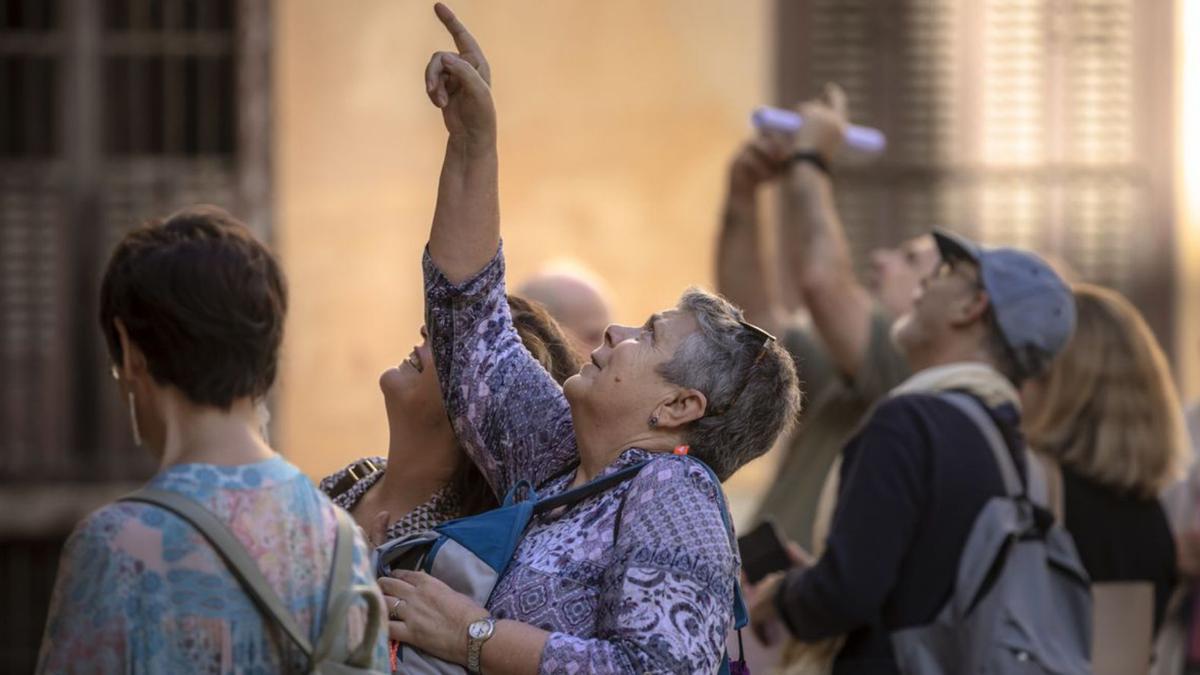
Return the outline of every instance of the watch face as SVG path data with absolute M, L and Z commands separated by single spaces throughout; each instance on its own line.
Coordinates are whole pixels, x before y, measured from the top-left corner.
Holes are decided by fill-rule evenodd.
M 485 620 L 470 623 L 468 630 L 470 637 L 477 639 L 481 639 L 487 636 L 490 632 L 491 625 Z

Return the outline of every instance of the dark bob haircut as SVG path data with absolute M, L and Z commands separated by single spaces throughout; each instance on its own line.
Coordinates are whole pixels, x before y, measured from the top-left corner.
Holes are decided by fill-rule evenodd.
M 112 360 L 119 364 L 124 359 L 114 320 L 122 321 L 130 339 L 145 355 L 149 371 L 157 384 L 174 386 L 194 403 L 228 410 L 237 399 L 263 397 L 275 380 L 287 304 L 286 286 L 279 264 L 270 251 L 241 223 L 220 208 L 202 205 L 186 208 L 160 221 L 151 222 L 128 233 L 117 245 L 107 265 L 101 288 L 99 318 Z

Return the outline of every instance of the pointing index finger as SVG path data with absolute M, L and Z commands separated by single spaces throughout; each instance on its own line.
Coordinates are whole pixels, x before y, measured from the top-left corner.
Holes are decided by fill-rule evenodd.
M 482 51 L 475 39 L 465 26 L 445 4 L 438 2 L 434 7 L 436 15 L 449 32 L 460 54 L 464 56 L 468 55 L 481 56 Z

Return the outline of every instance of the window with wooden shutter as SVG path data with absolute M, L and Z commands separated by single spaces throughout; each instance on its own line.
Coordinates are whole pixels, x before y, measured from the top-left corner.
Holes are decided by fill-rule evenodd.
M 777 91 L 784 106 L 813 95 L 825 81 L 837 81 L 848 91 L 852 120 L 882 129 L 889 136 L 889 152 L 876 162 L 840 167 L 836 183 L 840 210 L 860 261 L 871 247 L 888 246 L 937 226 L 947 226 L 994 245 L 1023 245 L 1064 260 L 1084 279 L 1118 288 L 1139 304 L 1165 346 L 1171 343 L 1170 309 L 1173 274 L 1171 259 L 1171 94 L 1168 76 L 1172 55 L 1171 3 L 1128 0 L 901 0 L 887 1 L 804 0 L 777 4 L 779 57 Z
M 107 374 L 107 354 L 95 322 L 98 282 L 111 247 L 133 225 L 195 202 L 216 203 L 239 214 L 264 234 L 269 211 L 266 115 L 268 32 L 265 0 L 0 0 L 0 245 L 0 352 L 6 376 L 1 379 L 0 481 L 35 475 L 58 480 L 106 480 L 145 475 L 154 465 L 144 451 L 131 448 L 126 409 Z
M 108 354 L 96 321 L 99 279 L 114 243 L 137 223 L 201 201 L 228 207 L 265 237 L 269 236 L 269 0 L 0 0 L 0 374 L 0 595 L 6 599 L 0 618 L 0 663 L 18 673 L 33 670 L 59 548 L 77 519 L 153 472 L 156 463 L 144 448 L 133 448 L 126 407 L 109 375 Z
M 70 437 L 63 403 L 74 395 L 66 354 L 70 346 L 70 255 L 61 245 L 67 228 L 67 213 L 62 197 L 68 179 L 61 156 L 63 138 L 55 117 L 62 104 L 61 86 L 65 55 L 65 33 L 60 2 L 0 1 L 0 373 L 0 476 L 11 476 L 34 464 L 56 471 Z M 53 449 L 55 460 L 40 461 L 47 449 Z

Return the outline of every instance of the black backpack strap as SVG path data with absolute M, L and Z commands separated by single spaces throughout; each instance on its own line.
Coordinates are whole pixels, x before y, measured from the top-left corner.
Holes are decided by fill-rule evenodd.
M 577 470 L 579 463 L 577 460 L 569 463 L 557 472 L 544 479 L 534 487 L 537 490 L 541 490 L 551 483 L 572 473 Z
M 642 460 L 596 480 L 554 496 L 539 500 L 534 507 L 534 514 L 543 513 L 587 498 L 633 477 L 650 461 Z
M 123 497 L 119 501 L 141 502 L 154 505 L 171 512 L 190 524 L 203 536 L 226 563 L 232 574 L 240 581 L 243 588 L 256 602 L 265 615 L 279 625 L 290 640 L 311 660 L 313 649 L 309 639 L 249 554 L 230 529 L 213 514 L 197 502 L 178 493 L 152 488 L 145 488 Z

